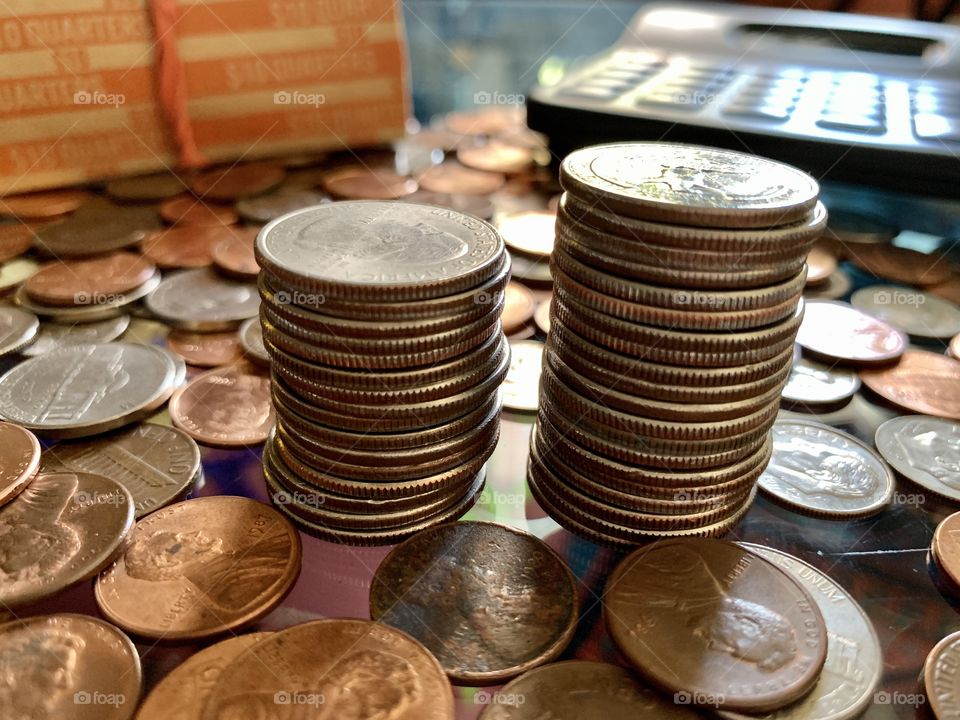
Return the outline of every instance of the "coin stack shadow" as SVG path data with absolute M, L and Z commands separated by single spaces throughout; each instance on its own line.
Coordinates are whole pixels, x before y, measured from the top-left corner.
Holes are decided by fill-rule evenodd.
M 361 545 L 391 544 L 429 526 L 461 517 L 475 502 L 484 484 L 484 468 L 499 438 L 500 386 L 509 365 L 509 348 L 499 320 L 511 267 L 501 238 L 489 224 L 452 210 L 402 203 L 366 203 L 361 205 L 387 207 L 382 213 L 404 213 L 429 231 L 432 213 L 467 229 L 468 234 L 484 235 L 489 257 L 481 269 L 450 261 L 440 282 L 417 284 L 415 300 L 404 300 L 395 287 L 331 280 L 318 285 L 315 278 L 283 266 L 261 251 L 262 240 L 277 224 L 265 228 L 257 245 L 263 340 L 272 360 L 272 392 L 278 423 L 264 450 L 264 473 L 273 504 L 306 532 L 326 540 Z M 375 237 L 403 263 L 399 248 L 389 245 L 404 233 L 369 215 L 370 227 L 356 226 L 356 238 L 395 231 L 393 238 Z M 350 203 L 334 203 L 300 213 L 348 213 Z M 336 254 L 320 240 L 313 251 L 324 260 Z M 349 261 L 364 263 L 363 254 L 376 255 L 378 248 L 361 248 Z M 416 231 L 410 234 L 423 254 L 428 239 Z M 383 277 L 383 269 L 370 266 L 368 275 L 360 271 L 357 276 Z
M 755 494 L 755 483 L 771 458 L 769 431 L 777 415 L 781 391 L 790 371 L 794 341 L 801 319 L 806 254 L 825 226 L 827 213 L 815 196 L 798 220 L 757 228 L 757 218 L 733 216 L 725 228 L 697 227 L 680 213 L 672 226 L 622 202 L 606 202 L 602 190 L 591 196 L 570 179 L 566 161 L 561 167 L 562 195 L 552 267 L 555 286 L 550 331 L 546 345 L 537 424 L 532 437 L 528 476 L 532 493 L 548 513 L 571 532 L 605 544 L 632 544 L 650 537 L 724 534 L 746 513 Z

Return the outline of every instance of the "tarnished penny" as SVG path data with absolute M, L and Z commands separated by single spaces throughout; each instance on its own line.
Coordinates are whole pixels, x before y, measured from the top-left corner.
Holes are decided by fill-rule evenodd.
M 828 638 L 822 614 L 809 594 L 791 577 L 767 561 L 732 543 L 705 539 L 664 540 L 634 551 L 614 569 L 603 593 L 605 624 L 618 648 L 638 670 L 660 688 L 672 693 L 685 693 L 693 704 L 756 713 L 777 709 L 803 697 L 817 682 L 826 658 Z
M 496 684 L 556 658 L 570 641 L 578 618 L 577 585 L 568 567 L 551 548 L 534 536 L 498 524 L 479 522 L 458 522 L 422 531 L 395 548 L 379 565 L 370 588 L 370 618 L 404 630 L 424 644 L 437 658 L 452 681 L 470 685 Z
M 151 279 L 157 270 L 149 259 L 130 252 L 114 252 L 109 254 L 87 259 L 80 259 L 64 261 L 54 260 L 44 264 L 24 285 L 25 292 L 36 302 L 48 305 L 63 306 L 102 304 L 107 299 L 133 291 Z
M 954 584 L 960 584 L 960 513 L 953 513 L 939 523 L 934 533 L 931 546 L 933 557 L 939 567 Z
M 230 226 L 217 225 L 213 226 L 176 226 L 151 235 L 141 243 L 140 248 L 145 257 L 162 269 L 195 268 L 207 267 L 212 264 L 212 252 L 215 245 L 225 238 L 230 236 L 236 229 Z
M 32 313 L 18 308 L 0 305 L 0 357 L 21 351 L 31 344 L 37 336 L 40 324 L 38 318 Z
M 167 346 L 189 364 L 198 367 L 215 367 L 229 364 L 241 358 L 243 354 L 243 349 L 236 332 L 206 333 L 201 333 L 177 330 L 173 330 L 168 335 L 166 339 Z
M 820 407 L 834 405 L 849 399 L 859 390 L 861 383 L 859 376 L 856 372 L 840 367 L 833 368 L 802 358 L 793 362 L 789 376 L 781 394 L 782 400 L 791 405 Z
M 432 167 L 422 174 L 419 178 L 420 187 L 426 191 L 449 194 L 484 195 L 491 194 L 504 185 L 506 179 L 501 173 L 487 172 L 466 167 L 457 162 L 449 161 Z
M 72 324 L 59 324 L 55 322 L 45 322 L 41 325 L 34 341 L 29 345 L 21 350 L 21 354 L 27 357 L 34 357 L 45 354 L 64 346 L 97 343 L 105 343 L 115 340 L 124 334 L 130 323 L 130 315 L 120 315 L 107 319 L 93 322 Z
M 208 268 L 184 271 L 164 277 L 158 286 L 145 300 L 145 305 L 153 314 L 166 323 L 180 329 L 208 332 L 223 331 L 236 328 L 242 321 L 257 315 L 260 303 L 256 285 L 227 279 Z
M 0 422 L 0 506 L 9 502 L 27 487 L 36 475 L 40 459 L 40 446 L 38 440 L 30 431 L 10 423 Z
M 458 147 L 456 155 L 461 164 L 473 169 L 495 173 L 514 174 L 521 173 L 530 168 L 534 162 L 534 153 L 532 148 L 492 139 L 482 144 L 462 144 Z
M 324 180 L 324 189 L 333 196 L 345 199 L 370 200 L 390 200 L 400 198 L 415 192 L 418 186 L 416 180 L 400 175 L 389 168 L 369 168 L 362 166 L 350 166 L 331 172 Z
M 846 296 L 853 287 L 853 282 L 850 276 L 843 270 L 837 269 L 825 280 L 821 283 L 815 286 L 807 285 L 804 290 L 804 297 L 811 299 L 838 300 Z
M 276 192 L 264 196 L 242 199 L 236 203 L 235 208 L 238 214 L 244 219 L 253 223 L 265 224 L 285 214 L 308 207 L 326 202 L 330 202 L 330 198 L 325 194 L 311 189 L 289 188 L 284 187 Z
M 195 377 L 185 386 L 175 392 L 169 403 L 170 414 L 174 424 L 202 444 L 226 447 L 244 446 L 264 443 L 274 422 L 274 412 L 271 400 L 269 376 L 249 363 L 242 362 L 212 370 Z
M 137 650 L 129 638 L 110 624 L 90 616 L 74 614 L 54 614 L 13 621 L 0 626 L 0 667 L 4 667 L 4 679 L 0 697 L 0 716 L 12 720 L 129 720 L 136 710 L 141 690 L 141 665 Z
M 199 651 L 177 666 L 156 685 L 140 706 L 136 715 L 137 720 L 199 720 L 206 700 L 226 667 L 249 651 L 253 646 L 271 635 L 267 632 L 254 632 L 230 638 Z
M 960 421 L 960 361 L 937 353 L 909 349 L 900 359 L 899 363 L 891 367 L 861 370 L 861 380 L 865 386 L 888 401 L 908 411 Z
M 510 365 L 502 387 L 504 408 L 522 412 L 535 412 L 538 406 L 543 356 L 544 344 L 538 341 L 525 340 L 510 343 Z
M 118 201 L 135 202 L 145 202 L 162 201 L 185 192 L 189 189 L 183 179 L 170 172 L 163 172 L 154 174 L 115 179 L 106 184 L 106 193 Z
M 814 245 L 807 257 L 807 272 L 806 281 L 807 285 L 820 285 L 828 280 L 831 275 L 836 271 L 838 263 L 837 257 L 827 248 L 822 245 Z
M 646 685 L 624 668 L 606 663 L 581 660 L 568 660 L 536 668 L 515 679 L 502 688 L 493 692 L 481 691 L 475 694 L 473 701 L 485 705 L 479 720 L 543 720 L 555 718 L 567 718 L 579 720 L 696 720 L 701 717 L 692 707 L 677 702 Z
M 505 300 L 501 318 L 504 333 L 510 335 L 520 330 L 533 318 L 536 305 L 536 299 L 532 292 L 524 286 L 514 282 L 509 282 L 504 290 Z
M 960 661 L 960 631 L 949 635 L 936 644 L 927 656 L 923 670 L 923 682 L 931 712 L 939 720 L 945 720 L 960 716 L 960 681 L 956 669 Z
M 536 257 L 550 256 L 554 246 L 556 218 L 556 214 L 546 211 L 529 211 L 505 215 L 498 220 L 497 225 L 508 247 L 512 250 Z
M 259 318 L 251 318 L 242 325 L 237 334 L 244 353 L 253 361 L 263 365 L 269 365 L 271 362 L 271 358 L 265 346 L 262 331 L 262 326 Z
M 421 645 L 404 633 L 381 624 L 356 619 L 325 619 L 294 626 L 270 635 L 225 668 L 210 693 L 199 720 L 255 720 L 259 718 L 334 718 L 342 720 L 453 720 L 455 716 L 453 696 L 448 682 L 435 658 Z
M 231 201 L 240 198 L 261 195 L 278 186 L 284 179 L 286 172 L 281 166 L 264 163 L 247 163 L 233 165 L 227 168 L 206 171 L 190 179 L 189 184 L 194 193 L 207 200 L 220 201 Z
M 38 474 L 14 500 L 0 508 L 0 592 L 0 603 L 6 607 L 22 606 L 56 594 L 69 587 L 96 574 L 111 561 L 129 533 L 134 521 L 134 504 L 129 492 L 117 482 L 99 475 L 68 472 L 46 472 Z
M 11 216 L 26 220 L 54 218 L 72 212 L 91 199 L 91 195 L 83 190 L 55 190 L 50 191 L 3 197 L 0 201 L 0 216 Z
M 878 285 L 863 288 L 853 293 L 850 301 L 853 306 L 905 332 L 912 337 L 924 339 L 947 339 L 960 332 L 960 308 L 948 301 L 927 293 L 891 285 Z
M 894 327 L 859 310 L 846 303 L 821 300 L 813 300 L 806 303 L 804 317 L 799 329 L 796 340 L 804 349 L 816 355 L 854 364 L 866 364 L 887 363 L 901 356 L 909 345 L 905 335 Z
M 0 225 L 0 263 L 6 262 L 19 256 L 28 251 L 33 244 L 35 231 L 30 225 L 17 222 L 4 225 Z
M 121 249 L 135 245 L 144 239 L 160 225 L 156 212 L 149 206 L 117 205 L 102 198 L 95 198 L 63 221 L 45 226 L 35 236 L 35 248 L 41 253 L 58 258 L 89 256 Z
M 899 283 L 923 287 L 939 284 L 951 279 L 950 263 L 938 254 L 930 254 L 886 244 L 864 244 L 850 250 L 849 259 L 857 266 L 876 277 Z
M 960 423 L 922 415 L 894 417 L 878 427 L 875 437 L 875 443 L 882 456 L 895 470 L 913 482 L 939 495 L 960 502 Z
M 174 428 L 145 422 L 131 429 L 95 440 L 56 444 L 42 455 L 43 470 L 47 472 L 58 470 L 94 473 L 109 477 L 124 486 L 132 495 L 137 519 L 181 497 L 197 478 L 200 471 L 200 452 L 195 442 L 188 435 Z
M 185 195 L 172 198 L 161 205 L 159 211 L 162 218 L 167 222 L 174 225 L 209 226 L 232 225 L 238 221 L 238 217 L 234 210 L 225 206 L 220 206 L 202 201 L 191 195 Z
M 254 251 L 254 244 L 257 232 L 253 230 L 245 228 L 235 230 L 212 246 L 211 256 L 214 264 L 221 273 L 240 280 L 251 281 L 256 279 L 259 272 L 259 268 Z
M 855 518 L 876 514 L 891 502 L 894 488 L 894 477 L 889 467 L 870 447 L 848 434 L 819 422 L 796 420 L 777 420 L 773 426 L 773 455 L 767 468 L 758 480 L 759 487 L 768 496 L 802 513 L 829 518 Z
M 551 327 L 550 315 L 551 311 L 552 297 L 543 301 L 538 305 L 534 314 L 534 320 L 538 328 L 545 334 L 549 334 Z
M 927 287 L 926 291 L 938 296 L 955 304 L 960 306 L 960 274 L 954 273 L 948 281 Z
M 121 556 L 96 579 L 95 591 L 97 603 L 105 618 L 137 636 L 170 640 L 195 640 L 233 631 L 257 621 L 281 603 L 299 576 L 301 565 L 301 543 L 296 529 L 270 506 L 243 497 L 213 496 L 184 501 L 156 511 L 138 522 Z

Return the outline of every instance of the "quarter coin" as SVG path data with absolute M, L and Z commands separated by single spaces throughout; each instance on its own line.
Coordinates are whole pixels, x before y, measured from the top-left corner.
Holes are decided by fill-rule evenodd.
M 846 303 L 813 299 L 805 304 L 805 314 L 797 335 L 797 342 L 806 350 L 817 355 L 855 364 L 887 363 L 901 356 L 908 346 L 908 340 L 904 334 L 890 325 Z
M 858 373 L 839 367 L 833 368 L 802 358 L 793 363 L 788 379 L 782 391 L 782 400 L 792 405 L 805 405 L 816 406 L 833 405 L 847 400 L 859 390 L 861 383 Z
M 256 285 L 226 279 L 209 269 L 196 269 L 178 273 L 164 278 L 157 287 L 145 300 L 146 308 L 164 322 L 181 329 L 208 332 L 236 329 L 243 320 L 256 316 L 259 310 L 260 300 Z
M 115 340 L 124 334 L 130 323 L 130 315 L 118 315 L 118 316 L 94 322 L 71 324 L 59 324 L 55 322 L 45 322 L 41 325 L 34 341 L 19 352 L 26 357 L 34 357 L 48 353 L 60 347 L 83 344 L 106 343 Z
M 877 448 L 886 461 L 898 472 L 916 484 L 939 495 L 960 502 L 960 423 L 938 418 L 920 415 L 894 417 L 878 427 L 875 438 Z

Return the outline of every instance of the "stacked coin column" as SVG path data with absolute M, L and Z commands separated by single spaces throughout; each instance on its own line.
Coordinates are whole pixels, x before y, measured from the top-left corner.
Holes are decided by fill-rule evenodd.
M 493 226 L 468 215 L 435 206 L 363 201 L 328 204 L 289 214 L 263 227 L 255 249 L 260 266 L 261 320 L 265 347 L 271 355 L 277 426 L 264 451 L 264 472 L 274 504 L 307 532 L 326 539 L 355 544 L 389 544 L 426 527 L 461 516 L 472 505 L 483 486 L 483 468 L 498 439 L 500 403 L 498 390 L 510 360 L 499 319 L 510 268 L 503 242 Z
M 811 177 L 786 165 L 745 154 L 685 145 L 637 143 L 591 147 L 570 154 L 561 165 L 562 196 L 552 263 L 555 291 L 543 370 L 538 423 L 532 438 L 529 480 L 532 492 L 553 517 L 572 531 L 601 542 L 626 545 L 652 536 L 719 535 L 732 527 L 747 510 L 771 451 L 769 431 L 778 410 L 780 393 L 790 369 L 794 341 L 801 319 L 806 252 L 825 227 L 826 212 L 817 199 L 819 187 Z

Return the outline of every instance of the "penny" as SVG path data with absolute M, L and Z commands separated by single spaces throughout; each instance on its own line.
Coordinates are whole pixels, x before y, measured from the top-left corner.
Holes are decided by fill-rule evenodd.
M 549 256 L 553 249 L 557 219 L 556 215 L 547 211 L 529 211 L 505 215 L 498 220 L 497 225 L 508 247 L 512 250 L 536 257 L 542 257 Z
M 960 360 L 960 334 L 957 334 L 951 341 L 949 345 L 949 353 L 956 359 Z
M 853 282 L 850 276 L 842 270 L 838 269 L 831 274 L 826 280 L 818 285 L 812 287 L 808 285 L 804 291 L 804 297 L 811 299 L 837 300 L 846 296 L 853 287 Z
M 16 304 L 23 309 L 43 317 L 45 321 L 69 324 L 95 322 L 117 317 L 136 302 L 150 294 L 160 283 L 160 274 L 157 270 L 149 280 L 133 290 L 123 294 L 108 295 L 95 293 L 91 294 L 78 293 L 75 297 L 79 304 L 73 305 L 53 305 L 36 302 L 29 297 L 24 287 L 19 288 L 13 298 Z
M 189 364 L 198 367 L 214 367 L 229 364 L 240 359 L 243 355 L 243 349 L 236 332 L 206 333 L 200 333 L 178 330 L 173 330 L 168 335 L 166 339 L 167 346 Z
M 254 244 L 257 232 L 249 229 L 234 229 L 231 233 L 212 246 L 211 256 L 214 264 L 221 273 L 239 280 L 250 281 L 255 281 L 259 273 L 259 266 L 256 260 L 254 250 Z
M 192 191 L 199 196 L 207 200 L 227 202 L 240 198 L 261 195 L 280 185 L 287 173 L 281 166 L 264 163 L 246 163 L 244 164 L 235 164 L 230 167 L 206 171 L 190 179 L 189 184 Z
M 381 624 L 356 619 L 324 619 L 293 626 L 268 636 L 224 668 L 210 693 L 198 720 L 217 720 L 228 717 L 275 717 L 279 704 L 309 709 L 309 716 L 320 717 L 320 712 L 341 720 L 360 720 L 381 717 L 393 720 L 452 720 L 455 716 L 453 696 L 448 682 L 436 659 L 420 644 L 404 633 Z M 264 672 L 265 666 L 281 672 Z
M 580 720 L 695 720 L 701 716 L 693 709 L 667 697 L 645 685 L 624 668 L 606 663 L 581 660 L 567 660 L 531 670 L 495 692 L 481 691 L 475 694 L 473 701 L 485 705 L 478 720 L 538 720 L 542 718 L 576 718 Z
M 944 283 L 951 278 L 950 264 L 940 255 L 929 254 L 885 244 L 859 246 L 850 252 L 850 260 L 863 270 L 876 277 L 898 283 L 923 287 Z
M 908 411 L 960 421 L 960 361 L 935 353 L 916 350 L 907 350 L 896 365 L 888 368 L 866 369 L 861 370 L 861 380 L 866 387 L 889 402 Z
M 83 344 L 106 343 L 115 340 L 124 334 L 130 323 L 130 315 L 120 315 L 107 319 L 93 322 L 73 324 L 58 324 L 54 322 L 45 322 L 41 325 L 34 341 L 19 352 L 26 357 L 34 357 L 48 353 L 60 347 Z
M 133 202 L 148 202 L 161 201 L 181 194 L 188 190 L 187 186 L 183 179 L 171 172 L 161 172 L 155 174 L 116 179 L 108 182 L 105 189 L 108 195 L 118 201 Z
M 838 261 L 836 256 L 828 249 L 822 245 L 815 245 L 811 250 L 807 257 L 807 265 L 808 269 L 806 281 L 807 285 L 820 285 L 827 281 L 832 274 L 837 270 Z
M 96 579 L 95 594 L 99 609 L 108 620 L 136 636 L 173 641 L 197 640 L 235 631 L 259 620 L 280 604 L 295 583 L 301 568 L 301 543 L 296 529 L 274 509 L 260 502 L 237 496 L 212 496 L 184 501 L 161 509 L 140 520 L 119 558 Z
M 27 487 L 37 474 L 40 457 L 40 445 L 36 438 L 30 431 L 10 423 L 0 423 L 0 506 L 4 505 L 12 500 Z
M 805 314 L 795 340 L 806 350 L 816 355 L 860 365 L 887 363 L 899 357 L 906 351 L 908 344 L 906 336 L 894 327 L 846 303 L 813 299 L 805 304 Z
M 0 510 L 0 569 L 5 580 L 0 589 L 0 601 L 6 607 L 18 607 L 52 596 L 73 585 L 94 575 L 110 562 L 125 540 L 134 522 L 134 507 L 130 493 L 117 482 L 99 475 L 69 472 L 44 472 L 35 476 L 28 486 Z
M 425 530 L 395 548 L 379 565 L 372 581 L 370 595 L 371 618 L 409 633 L 434 654 L 452 681 L 472 685 L 496 684 L 555 659 L 571 640 L 578 616 L 577 583 L 561 558 L 545 543 L 531 535 L 498 524 L 481 522 L 458 522 Z
M 252 223 L 265 224 L 285 214 L 308 207 L 330 202 L 330 198 L 326 194 L 309 189 L 291 188 L 282 188 L 276 192 L 257 197 L 240 199 L 235 206 L 236 212 L 245 220 Z
M 52 190 L 54 191 L 37 192 L 21 195 L 6 196 L 0 199 L 0 215 L 28 220 L 40 220 L 58 217 L 72 212 L 90 200 L 92 196 L 84 190 Z
M 200 472 L 200 451 L 196 444 L 188 435 L 174 428 L 144 422 L 133 428 L 95 440 L 56 444 L 48 449 L 42 456 L 43 471 L 63 470 L 98 474 L 111 478 L 125 487 L 132 495 L 136 517 L 139 518 L 172 502 L 188 491 Z
M 271 361 L 271 358 L 265 347 L 263 338 L 261 322 L 259 318 L 251 318 L 243 323 L 238 332 L 239 341 L 248 358 L 260 364 L 269 365 Z
M 930 294 L 890 285 L 876 285 L 860 289 L 852 294 L 850 301 L 853 306 L 905 332 L 912 337 L 927 339 L 947 339 L 960 332 L 960 309 L 952 303 Z
M 151 691 L 141 704 L 137 713 L 137 720 L 199 720 L 206 701 L 226 667 L 247 653 L 255 645 L 272 634 L 267 632 L 254 632 L 223 640 L 192 655 L 167 674 Z
M 877 448 L 886 461 L 898 472 L 914 483 L 943 497 L 960 501 L 960 434 L 960 423 L 922 415 L 896 417 L 881 424 L 876 431 L 875 442 Z
M 160 216 L 167 222 L 173 225 L 208 226 L 232 225 L 238 221 L 238 216 L 231 208 L 201 201 L 190 194 L 172 198 L 164 202 L 159 209 Z
M 4 263 L 17 257 L 28 251 L 34 243 L 35 229 L 29 225 L 21 223 L 0 224 L 0 263 Z
M 533 318 L 536 305 L 535 297 L 530 290 L 516 282 L 509 282 L 505 289 L 505 300 L 501 318 L 505 334 L 511 334 L 520 330 Z
M 819 681 L 807 696 L 789 707 L 760 716 L 764 720 L 854 720 L 876 701 L 874 696 L 883 672 L 883 652 L 871 620 L 852 596 L 814 566 L 780 550 L 750 543 L 739 543 L 742 547 L 773 564 L 791 576 L 814 600 L 824 619 L 828 635 L 826 660 Z M 729 720 L 745 720 L 758 717 L 720 711 L 720 716 Z
M 260 303 L 256 285 L 226 279 L 209 269 L 194 269 L 167 276 L 145 300 L 146 308 L 162 321 L 179 329 L 209 332 L 232 330 L 246 319 L 257 316 Z
M 138 244 L 159 226 L 156 212 L 148 206 L 120 206 L 98 198 L 87 203 L 68 218 L 40 229 L 35 238 L 35 246 L 41 253 L 58 258 L 89 256 L 121 249 Z
M 488 107 L 476 108 L 468 111 L 452 112 L 445 115 L 443 119 L 443 124 L 448 130 L 461 135 L 497 135 L 514 127 L 525 125 L 525 110 L 522 106 L 504 105 L 493 105 Z
M 335 197 L 344 199 L 367 200 L 391 200 L 409 195 L 416 191 L 418 186 L 415 180 L 401 175 L 388 168 L 370 168 L 362 166 L 348 166 L 329 173 L 324 180 L 324 189 Z
M 894 477 L 889 467 L 870 447 L 848 434 L 819 422 L 794 420 L 777 420 L 773 426 L 773 455 L 767 468 L 758 481 L 759 488 L 769 497 L 799 512 L 820 517 L 840 519 L 864 517 L 880 512 L 891 502 L 894 488 Z
M 602 598 L 606 626 L 618 648 L 636 669 L 664 691 L 686 694 L 694 704 L 755 713 L 778 709 L 804 696 L 817 682 L 826 658 L 828 639 L 823 616 L 807 591 L 781 569 L 731 542 L 702 539 L 671 539 L 640 548 L 620 562 L 608 579 Z
M 541 332 L 545 334 L 549 334 L 551 328 L 550 315 L 552 298 L 548 298 L 540 303 L 537 307 L 534 314 L 534 322 Z
M 11 720 L 129 720 L 135 712 L 141 689 L 141 665 L 137 650 L 129 638 L 110 624 L 89 616 L 63 613 L 19 619 L 0 626 L 0 666 L 5 668 L 4 686 L 0 698 L 0 715 Z
M 495 275 L 503 262 L 503 241 L 495 229 L 483 221 L 457 212 L 431 206 L 381 202 L 339 202 L 292 213 L 266 226 L 257 238 L 256 251 L 260 265 L 306 292 L 320 292 L 336 298 L 375 300 L 379 302 L 428 299 L 459 292 L 477 286 Z
M 778 226 L 798 221 L 815 206 L 819 190 L 817 182 L 807 174 L 788 165 L 746 153 L 697 146 L 668 143 L 623 143 L 587 147 L 567 155 L 561 164 L 560 179 L 564 189 L 584 200 L 632 217 L 696 226 L 746 228 Z
M 938 296 L 955 304 L 960 306 L 960 276 L 953 274 L 949 281 L 927 287 L 926 291 Z
M 930 652 L 925 661 L 923 671 L 923 684 L 933 717 L 944 720 L 957 716 L 960 711 L 960 703 L 957 698 L 960 691 L 960 682 L 957 677 L 956 666 L 960 659 L 960 632 L 955 632 L 940 640 Z
M 812 406 L 834 405 L 849 399 L 859 390 L 861 383 L 858 373 L 842 368 L 834 368 L 814 362 L 804 358 L 794 362 L 785 386 L 782 391 L 782 399 L 791 405 Z
M 232 447 L 258 444 L 265 441 L 274 422 L 274 414 L 270 392 L 270 378 L 248 363 L 240 363 L 215 369 L 194 377 L 187 385 L 177 390 L 170 399 L 169 410 L 174 424 L 202 444 L 223 447 Z
M 140 248 L 143 255 L 162 269 L 195 268 L 207 267 L 212 264 L 213 247 L 227 237 L 231 236 L 235 229 L 229 226 L 188 226 L 180 225 L 151 235 L 141 243 Z
M 448 161 L 432 167 L 419 176 L 418 180 L 421 188 L 431 192 L 451 194 L 478 195 L 488 195 L 494 192 L 504 185 L 506 179 L 501 173 L 487 172 L 466 167 L 457 162 Z
M 39 328 L 39 320 L 34 314 L 18 308 L 6 306 L 0 306 L 0 357 L 15 353 L 20 352 L 30 345 L 36 338 Z
M 480 171 L 507 174 L 515 174 L 523 172 L 531 167 L 534 162 L 534 153 L 531 148 L 494 139 L 481 144 L 461 144 L 456 151 L 457 158 L 462 165 Z
M 65 261 L 55 260 L 43 264 L 37 272 L 24 283 L 24 290 L 33 301 L 43 304 L 57 306 L 94 305 L 108 302 L 110 298 L 132 292 L 146 283 L 156 274 L 156 268 L 150 260 L 133 253 L 118 251 L 92 258 Z
M 960 579 L 960 513 L 953 513 L 940 522 L 935 530 L 931 545 L 932 554 L 937 565 L 950 580 L 956 585 Z
M 503 403 L 506 408 L 522 412 L 535 412 L 538 406 L 541 370 L 544 346 L 542 342 L 525 340 L 510 343 L 510 364 L 503 385 Z
M 83 437 L 108 431 L 140 419 L 159 407 L 171 394 L 176 375 L 176 365 L 161 351 L 149 346 L 131 343 L 110 343 L 63 347 L 41 356 L 28 359 L 12 368 L 0 378 L 0 416 L 46 437 L 57 438 Z

